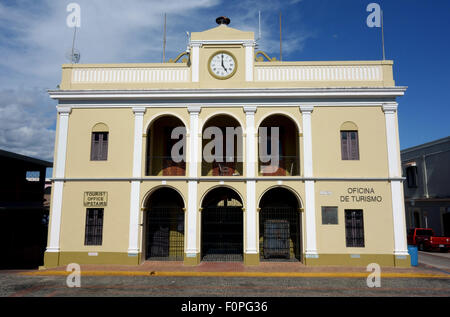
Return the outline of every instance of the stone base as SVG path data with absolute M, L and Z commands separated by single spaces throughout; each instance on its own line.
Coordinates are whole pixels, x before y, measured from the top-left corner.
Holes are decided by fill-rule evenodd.
M 200 253 L 195 254 L 195 256 L 189 256 L 189 258 L 185 252 L 184 257 L 184 265 L 191 266 L 195 266 L 200 264 L 201 260 L 201 258 Z
M 383 267 L 410 267 L 410 256 L 404 256 L 397 259 L 398 256 L 395 256 L 391 254 L 354 254 L 320 254 L 315 258 L 303 256 L 303 263 L 308 266 L 319 266 L 323 265 L 332 266 L 357 266 L 364 267 L 371 263 L 376 263 Z
M 128 265 L 139 265 L 140 263 L 141 254 L 134 255 L 132 256 L 127 253 L 113 252 L 61 252 L 57 253 L 51 252 L 45 252 L 44 257 L 44 267 L 49 268 L 61 266 L 65 266 L 71 263 L 84 264 L 95 264 Z M 92 254 L 96 253 L 96 255 Z
M 259 265 L 260 263 L 260 257 L 259 253 L 254 254 L 250 254 L 244 253 L 244 264 L 247 265 L 251 266 L 254 265 Z

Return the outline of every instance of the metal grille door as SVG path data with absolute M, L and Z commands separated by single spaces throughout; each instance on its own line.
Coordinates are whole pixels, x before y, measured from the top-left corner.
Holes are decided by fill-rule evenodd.
M 346 239 L 346 247 L 365 247 L 364 238 L 364 231 L 363 210 L 345 210 L 345 217 Z
M 149 209 L 147 216 L 146 233 L 146 260 L 181 261 L 184 259 L 184 211 L 180 208 L 169 208 L 153 207 Z
M 202 261 L 243 261 L 243 216 L 242 207 L 236 207 L 207 207 L 202 210 Z
M 289 207 L 265 207 L 261 209 L 259 216 L 260 218 L 260 225 L 259 229 L 260 239 L 260 256 L 262 261 L 267 261 L 271 260 L 276 261 L 295 261 L 300 260 L 301 253 L 300 238 L 300 217 L 297 208 Z

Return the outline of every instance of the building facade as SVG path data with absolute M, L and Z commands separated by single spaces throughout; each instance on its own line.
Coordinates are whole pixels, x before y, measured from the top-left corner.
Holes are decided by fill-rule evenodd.
M 407 228 L 432 228 L 437 236 L 450 236 L 450 136 L 437 140 L 402 150 L 401 154 L 403 174 L 406 178 L 404 185 L 406 217 L 406 222 Z
M 374 262 L 387 266 L 410 266 L 407 251 L 397 117 L 397 97 L 402 96 L 407 88 L 394 85 L 392 61 L 303 62 L 279 62 L 256 50 L 253 32 L 244 32 L 221 24 L 203 32 L 192 32 L 187 51 L 168 63 L 155 64 L 63 65 L 62 80 L 59 89 L 50 91 L 50 96 L 58 101 L 58 114 L 49 241 L 45 257 L 48 267 L 73 263 L 139 264 L 146 260 L 181 260 L 187 265 L 196 265 L 203 261 L 242 261 L 248 265 L 256 265 L 263 261 L 296 261 L 309 265 L 365 265 Z M 212 162 L 204 155 L 216 139 L 222 140 L 211 152 L 215 158 Z M 279 155 L 275 168 L 268 168 L 267 154 Z M 184 160 L 173 159 L 177 152 Z

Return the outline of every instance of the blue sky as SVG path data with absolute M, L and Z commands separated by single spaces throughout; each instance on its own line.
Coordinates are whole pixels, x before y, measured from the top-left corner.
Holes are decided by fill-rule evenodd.
M 78 32 L 77 47 L 82 53 L 81 63 L 161 62 L 162 56 L 162 33 L 163 13 L 167 12 L 168 32 L 167 58 L 174 57 L 186 47 L 186 31 L 201 31 L 214 27 L 216 16 L 225 15 L 231 18 L 231 27 L 258 32 L 258 10 L 262 15 L 262 39 L 260 47 L 272 56 L 279 56 L 278 13 L 283 12 L 283 60 L 381 60 L 381 32 L 379 28 L 368 28 L 366 6 L 372 2 L 379 3 L 384 10 L 386 58 L 394 61 L 394 75 L 397 85 L 409 87 L 405 96 L 398 99 L 400 139 L 402 149 L 450 135 L 450 104 L 448 95 L 450 91 L 450 18 L 450 0 L 406 0 L 384 1 L 346 0 L 288 0 L 284 1 L 220 0 L 158 1 L 152 0 L 72 0 L 0 0 L 0 148 L 52 161 L 55 130 L 56 102 L 48 98 L 47 89 L 54 89 L 60 81 L 61 65 L 67 62 L 65 55 L 71 48 L 73 30 L 66 27 L 66 5 L 75 1 L 81 5 L 81 27 Z

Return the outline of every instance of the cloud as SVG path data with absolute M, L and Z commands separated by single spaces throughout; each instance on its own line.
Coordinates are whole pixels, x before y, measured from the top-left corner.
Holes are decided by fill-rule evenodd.
M 53 101 L 48 100 L 48 96 L 46 91 L 35 89 L 6 89 L 0 91 L 0 149 L 9 151 L 41 159 L 52 161 L 55 135 L 54 127 L 56 116 L 56 109 Z
M 278 12 L 294 1 L 276 1 L 264 3 L 256 0 L 191 0 L 187 1 L 171 0 L 134 0 L 130 1 L 114 0 L 19 0 L 0 2 L 0 92 L 0 148 L 50 160 L 53 155 L 54 123 L 56 118 L 55 101 L 49 99 L 46 89 L 55 89 L 61 78 L 61 64 L 68 62 L 66 55 L 71 49 L 74 30 L 67 27 L 66 20 L 69 14 L 65 9 L 70 2 L 77 2 L 81 8 L 81 28 L 77 30 L 76 48 L 81 52 L 81 63 L 125 63 L 162 62 L 163 22 L 163 14 L 167 14 L 167 36 L 166 59 L 173 58 L 186 49 L 187 41 L 185 31 L 202 31 L 216 26 L 215 17 L 227 14 L 232 20 L 231 27 L 247 31 L 252 31 L 258 34 L 258 10 L 262 12 L 262 30 L 263 38 L 260 43 L 260 48 L 275 56 L 278 46 Z M 283 37 L 283 55 L 288 57 L 290 53 L 301 51 L 310 35 L 298 22 L 295 30 L 290 30 L 286 21 Z M 294 19 L 301 13 L 289 6 L 289 19 Z

